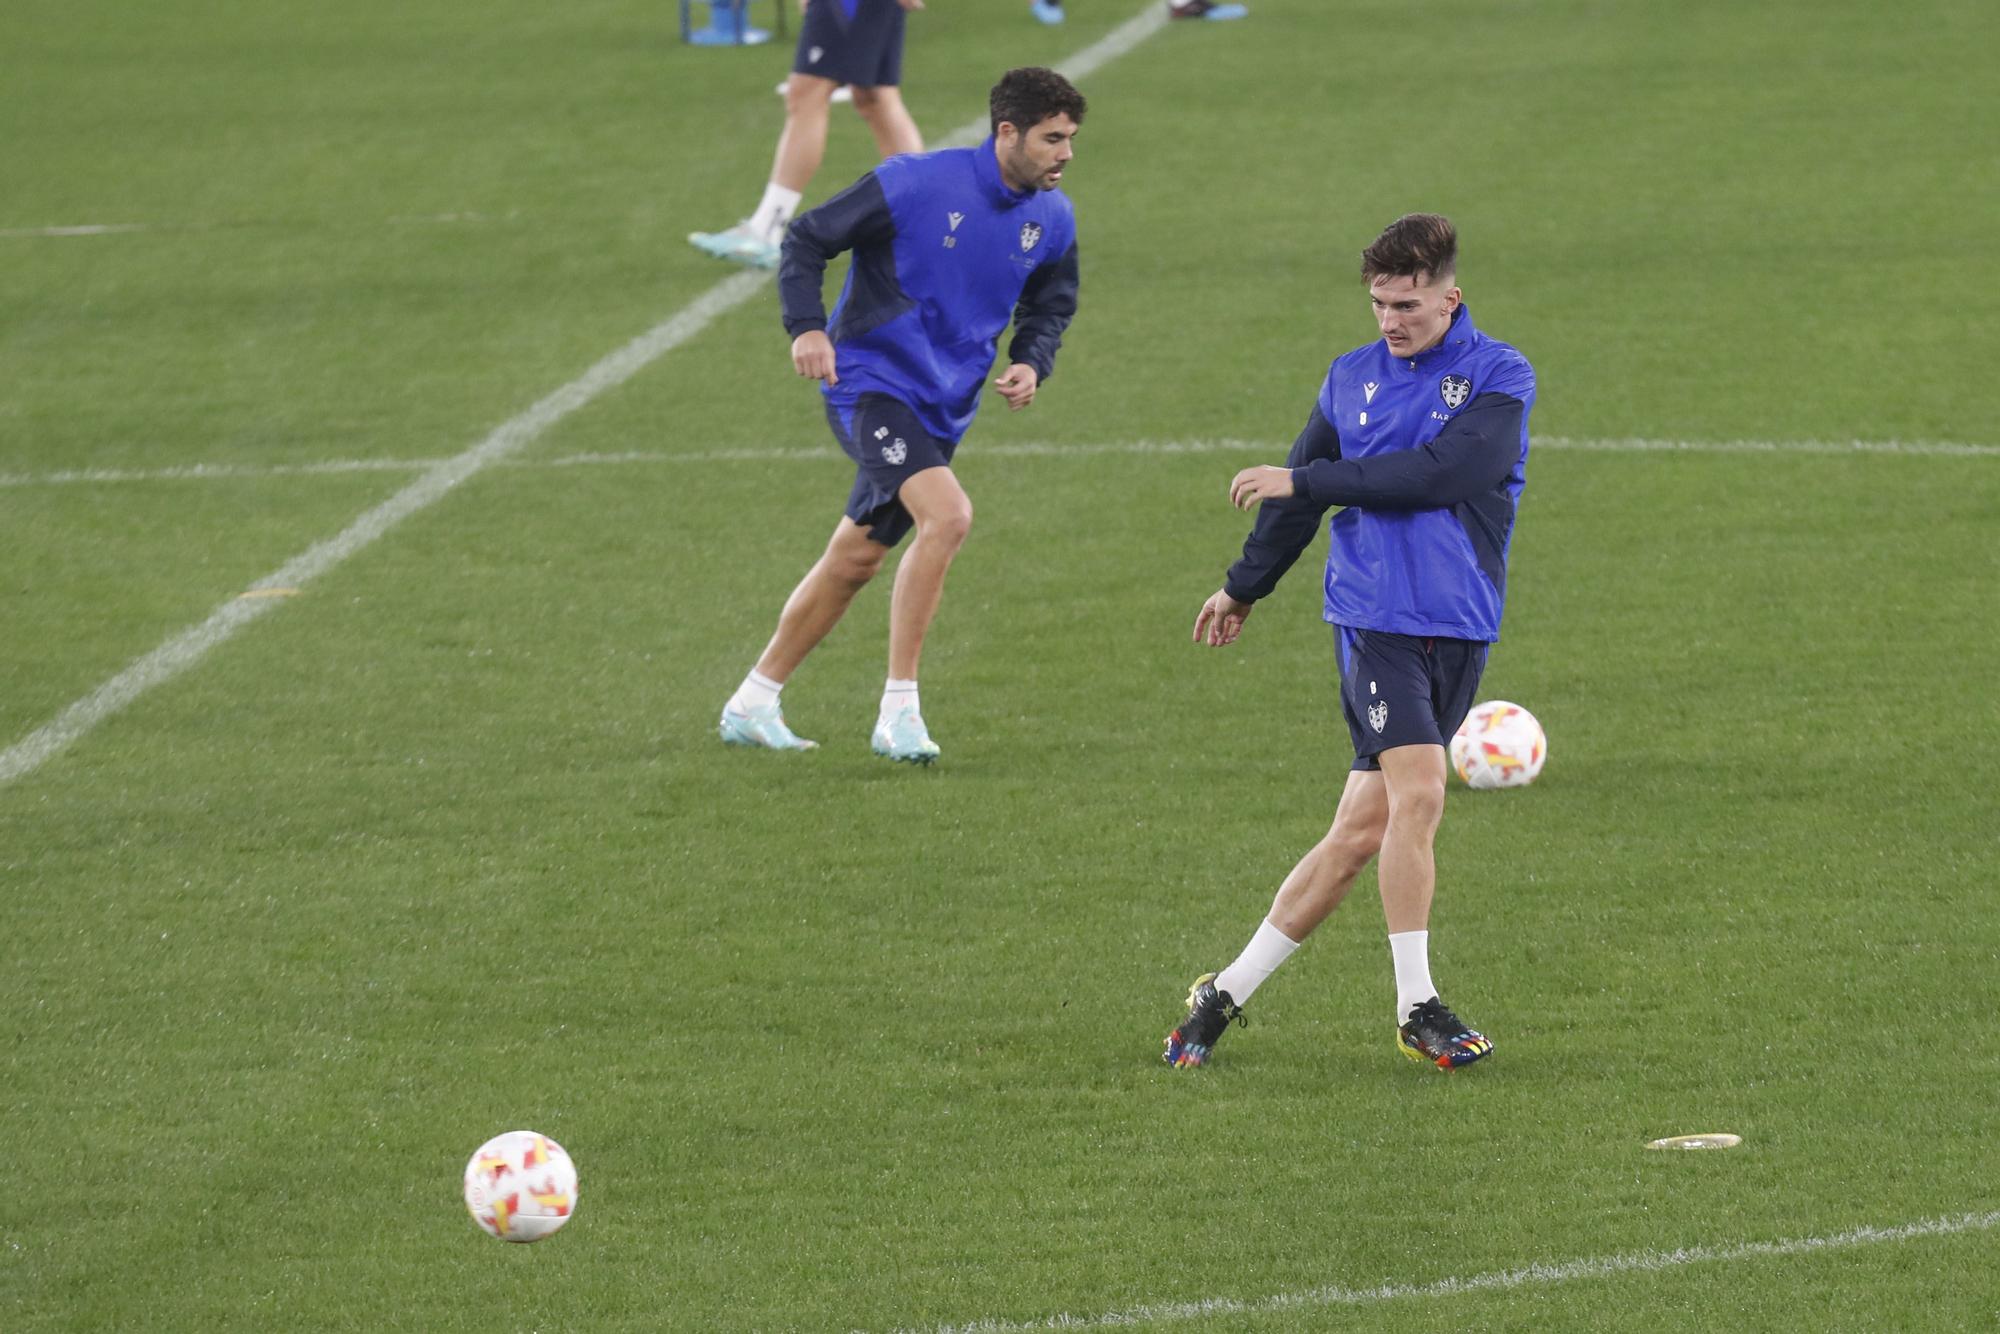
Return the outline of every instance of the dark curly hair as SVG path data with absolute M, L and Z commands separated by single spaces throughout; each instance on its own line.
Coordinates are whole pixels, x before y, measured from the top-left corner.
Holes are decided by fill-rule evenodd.
M 1083 95 L 1061 74 L 1045 67 L 1023 67 L 1008 71 L 990 91 L 989 102 L 991 127 L 994 133 L 1002 122 L 1010 123 L 1022 132 L 1056 115 L 1066 114 L 1080 125 L 1088 108 Z

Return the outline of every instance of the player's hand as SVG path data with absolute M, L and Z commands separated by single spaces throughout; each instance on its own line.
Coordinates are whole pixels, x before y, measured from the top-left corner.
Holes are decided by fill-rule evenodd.
M 1233 479 L 1230 490 L 1231 503 L 1240 509 L 1248 510 L 1264 500 L 1289 498 L 1295 493 L 1291 469 L 1271 466 L 1257 466 L 1242 470 Z
M 1254 603 L 1237 601 L 1224 590 L 1219 590 L 1207 599 L 1197 616 L 1193 629 L 1193 642 L 1219 647 L 1234 642 L 1240 634 L 1245 621 L 1254 608 Z
M 924 0 L 899 0 L 901 7 L 905 10 L 922 10 L 925 6 Z
M 838 383 L 834 345 L 824 330 L 809 330 L 796 337 L 792 345 L 792 357 L 797 374 L 805 378 L 824 381 L 831 385 Z
M 1016 363 L 1009 366 L 1005 372 L 992 383 L 1006 400 L 1011 411 L 1018 411 L 1030 405 L 1036 394 L 1039 379 L 1038 374 L 1033 367 L 1022 363 Z

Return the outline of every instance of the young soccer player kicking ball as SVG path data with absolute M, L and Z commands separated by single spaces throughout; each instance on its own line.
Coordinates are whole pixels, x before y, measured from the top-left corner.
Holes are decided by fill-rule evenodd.
M 1435 882 L 1433 842 L 1446 799 L 1446 743 L 1469 711 L 1502 611 L 1507 558 L 1528 450 L 1527 420 L 1536 392 L 1534 371 L 1518 351 L 1475 328 L 1456 284 L 1456 232 L 1445 217 L 1415 213 L 1393 223 L 1363 252 L 1361 268 L 1382 338 L 1335 360 L 1285 467 L 1253 467 L 1236 474 L 1229 494 L 1241 509 L 1262 505 L 1240 558 L 1196 617 L 1193 640 L 1217 647 L 1235 642 L 1257 601 L 1269 594 L 1317 533 L 1321 516 L 1332 506 L 1323 618 L 1333 626 L 1340 703 L 1356 754 L 1329 831 L 1282 882 L 1269 913 L 1234 963 L 1193 983 L 1186 1018 L 1166 1037 L 1164 1059 L 1177 1067 L 1199 1067 L 1255 991 L 1339 904 L 1365 865 L 1377 858 L 1395 976 L 1398 1046 L 1408 1057 L 1448 1069 L 1480 1060 L 1494 1045 L 1441 1002 L 1428 971 L 1428 923 Z

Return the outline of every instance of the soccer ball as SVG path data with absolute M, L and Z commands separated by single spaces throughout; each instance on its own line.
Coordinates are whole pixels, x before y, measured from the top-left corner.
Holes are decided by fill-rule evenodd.
M 475 1223 L 489 1234 L 510 1242 L 534 1242 L 553 1234 L 566 1223 L 574 1211 L 578 1190 L 577 1174 L 569 1156 L 556 1142 L 534 1131 L 506 1131 L 483 1144 L 470 1158 L 464 1174 L 464 1199 Z
M 1533 715 L 1520 706 L 1500 699 L 1479 704 L 1473 708 L 1453 737 L 1449 749 L 1452 768 L 1474 790 L 1526 786 L 1541 772 L 1549 749 L 1544 731 Z

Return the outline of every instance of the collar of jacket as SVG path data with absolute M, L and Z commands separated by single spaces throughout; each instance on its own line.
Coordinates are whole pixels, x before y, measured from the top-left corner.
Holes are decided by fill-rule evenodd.
M 1461 302 L 1452 319 L 1443 338 L 1435 345 L 1407 361 L 1413 368 L 1420 367 L 1430 362 L 1461 351 L 1471 343 L 1477 333 L 1469 313 L 1469 306 Z
M 1016 207 L 1026 202 L 1037 193 L 1033 188 L 1017 191 L 1008 186 L 999 168 L 996 141 L 990 134 L 975 155 L 975 171 L 982 188 L 996 206 L 1003 209 Z

